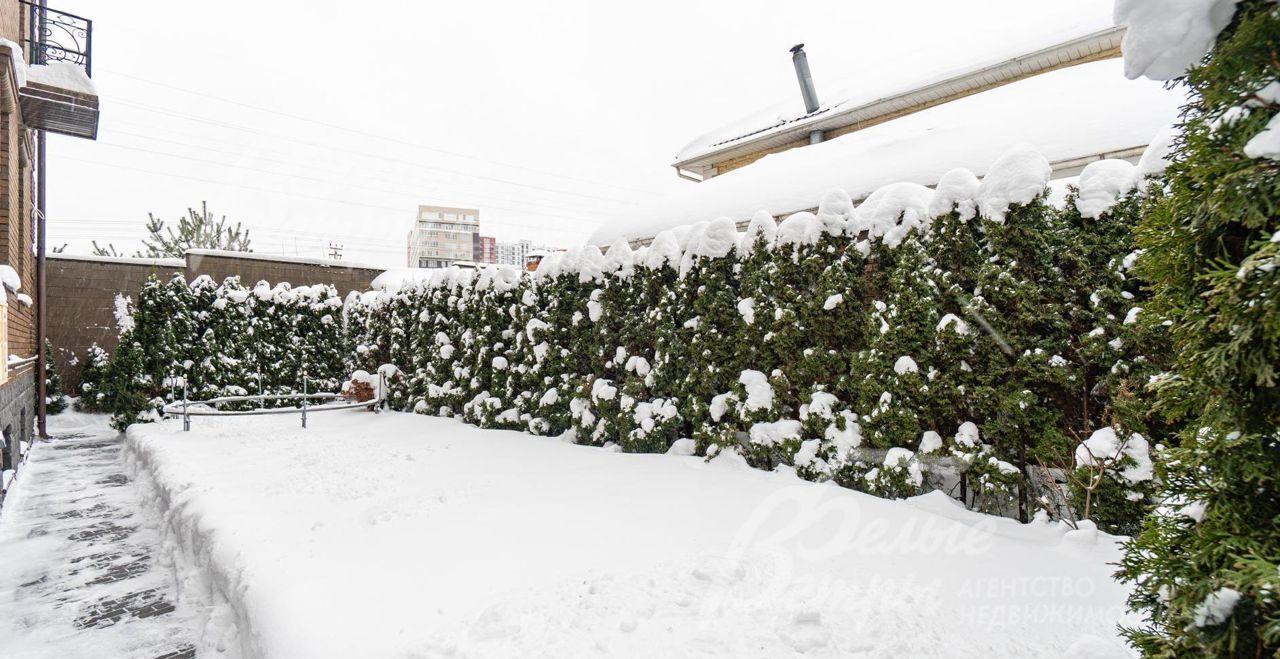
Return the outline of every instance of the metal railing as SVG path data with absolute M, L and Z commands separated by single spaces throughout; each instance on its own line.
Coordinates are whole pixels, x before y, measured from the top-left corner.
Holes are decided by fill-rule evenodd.
M 86 74 L 91 77 L 92 25 L 92 20 L 70 13 L 53 9 L 25 0 L 20 0 L 20 4 L 28 8 L 28 33 L 25 46 L 29 63 L 34 65 L 57 61 L 71 62 L 83 68 Z
M 328 405 L 312 406 L 310 401 L 346 399 L 341 393 L 307 393 L 308 382 L 304 377 L 303 394 L 268 394 L 229 396 L 194 401 L 188 399 L 188 386 L 183 382 L 182 399 L 164 405 L 162 410 L 164 414 L 183 418 L 183 431 L 190 431 L 191 416 L 247 416 L 301 413 L 301 426 L 307 428 L 307 413 L 363 408 L 368 408 L 377 412 L 385 400 L 386 384 L 385 375 L 379 374 L 379 388 L 372 399 L 365 401 L 355 401 L 339 405 Z M 301 403 L 299 407 L 262 407 L 246 410 L 221 410 L 216 407 L 223 403 L 282 401 L 295 400 Z

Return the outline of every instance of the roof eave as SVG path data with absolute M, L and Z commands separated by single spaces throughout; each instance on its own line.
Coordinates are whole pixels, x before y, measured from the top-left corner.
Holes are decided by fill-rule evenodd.
M 1119 47 L 1126 29 L 1122 26 L 1115 26 L 986 66 L 925 86 L 851 107 L 818 114 L 793 122 L 777 130 L 767 131 L 735 141 L 720 148 L 671 163 L 677 172 L 692 172 L 707 178 L 715 175 L 716 164 L 805 140 L 813 130 L 832 131 L 855 126 L 863 128 L 937 105 L 1054 70 L 1120 55 Z

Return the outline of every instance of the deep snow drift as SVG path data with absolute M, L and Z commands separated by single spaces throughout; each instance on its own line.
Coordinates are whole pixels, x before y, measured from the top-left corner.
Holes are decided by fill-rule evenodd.
M 190 434 L 174 421 L 131 427 L 127 446 L 131 470 L 166 518 L 168 539 L 183 549 L 184 589 L 212 604 L 200 656 L 333 657 L 530 656 L 662 656 L 1057 657 L 1127 657 L 1114 629 L 1124 610 L 1125 588 L 1109 578 L 1120 549 L 1111 537 L 1040 523 L 1027 525 L 962 510 L 940 492 L 908 501 L 889 501 L 731 462 L 670 455 L 628 455 L 505 431 L 482 430 L 447 419 L 406 414 L 345 411 L 313 415 L 306 431 L 293 416 L 194 420 Z

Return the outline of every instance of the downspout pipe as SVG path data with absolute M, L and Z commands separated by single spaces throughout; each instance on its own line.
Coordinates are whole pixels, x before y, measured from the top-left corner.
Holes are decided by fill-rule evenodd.
M 820 108 L 819 103 L 803 44 L 794 45 L 790 50 L 794 67 L 807 114 L 812 114 Z M 819 130 L 810 131 L 809 138 L 810 144 L 815 144 L 824 140 L 823 132 Z
M 48 439 L 46 420 L 47 412 L 47 371 L 51 366 L 47 361 L 47 353 L 45 349 L 47 332 L 46 311 L 46 194 L 46 132 L 41 130 L 37 132 L 37 222 L 36 299 L 37 370 L 37 426 L 39 438 Z
M 46 307 L 46 136 L 44 129 L 36 132 L 37 148 L 36 177 L 37 232 L 36 277 L 37 281 L 36 298 L 36 344 L 37 366 L 36 370 L 37 384 L 37 431 L 40 439 L 47 439 L 47 371 L 50 366 L 47 362 L 46 342 L 47 338 Z M 45 62 L 45 53 L 42 47 L 35 47 L 32 59 L 41 64 Z M 40 34 L 44 34 L 45 0 L 39 0 L 39 18 L 42 23 Z M 33 28 L 36 16 L 31 16 Z M 39 44 L 43 47 L 43 35 Z

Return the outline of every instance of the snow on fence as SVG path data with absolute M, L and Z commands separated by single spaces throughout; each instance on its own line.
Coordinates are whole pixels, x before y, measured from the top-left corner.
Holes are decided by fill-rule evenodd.
M 198 401 L 187 400 L 185 388 L 183 398 L 179 401 L 165 405 L 162 409 L 165 414 L 182 418 L 184 431 L 190 431 L 191 416 L 244 416 L 300 413 L 302 427 L 306 429 L 308 413 L 349 409 L 366 408 L 376 412 L 384 402 L 381 397 L 366 401 L 358 401 L 337 405 L 310 406 L 310 400 L 335 400 L 346 399 L 341 393 L 326 393 L 246 396 L 230 396 Z M 299 402 L 298 407 L 263 407 L 246 410 L 218 410 L 217 406 L 225 403 L 278 401 L 295 400 Z
M 184 431 L 190 431 L 191 416 L 246 416 L 300 413 L 302 427 L 306 429 L 308 412 L 317 412 L 364 408 L 376 412 L 383 406 L 387 374 L 396 372 L 394 368 L 379 368 L 376 387 L 372 387 L 373 395 L 371 399 L 354 401 L 339 405 L 310 406 L 311 401 L 336 400 L 349 399 L 344 393 L 308 393 L 308 378 L 303 378 L 302 394 L 266 394 L 218 397 L 205 400 L 189 400 L 189 391 L 186 382 L 180 382 L 183 391 L 181 399 L 163 406 L 162 413 L 182 418 Z M 223 404 L 257 402 L 261 407 L 245 410 L 221 410 L 217 407 Z M 297 407 L 264 407 L 266 402 L 297 401 Z M 373 385 L 372 378 L 367 373 L 359 372 L 353 376 L 353 380 Z M 259 375 L 259 389 L 261 389 L 261 375 Z

